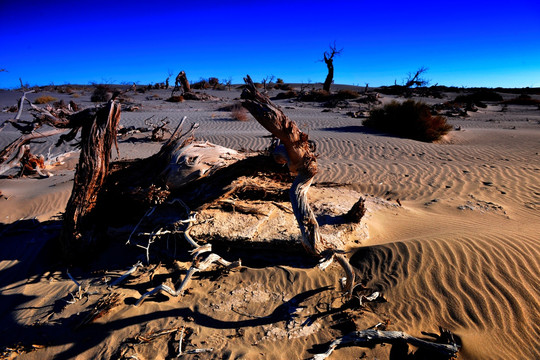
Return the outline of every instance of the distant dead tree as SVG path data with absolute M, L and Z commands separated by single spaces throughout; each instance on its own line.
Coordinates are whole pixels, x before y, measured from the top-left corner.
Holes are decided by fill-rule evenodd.
M 168 75 L 165 82 L 166 89 L 169 89 L 169 80 L 173 75 L 174 74 L 173 70 L 171 70 L 169 69 L 167 73 Z
M 429 80 L 422 78 L 421 75 L 425 74 L 428 70 L 429 69 L 423 66 L 422 66 L 414 73 L 409 73 L 405 85 L 404 85 L 406 88 L 419 87 L 428 85 L 429 81 Z
M 172 92 L 171 97 L 175 92 L 180 90 L 180 88 L 182 89 L 183 93 L 187 93 L 191 92 L 191 88 L 185 72 L 186 71 L 181 71 L 177 76 L 175 82 L 175 86 Z
M 266 91 L 267 89 L 267 84 L 269 85 L 275 78 L 274 74 L 269 76 L 265 76 L 267 77 L 263 78 L 261 82 L 262 82 L 264 90 Z
M 330 92 L 330 87 L 333 81 L 334 71 L 333 60 L 335 56 L 340 55 L 344 48 L 338 50 L 334 40 L 334 44 L 329 46 L 329 51 L 325 51 L 323 55 L 323 60 L 327 66 L 328 72 L 327 76 L 323 85 L 323 90 Z
M 228 79 L 224 79 L 222 80 L 222 84 L 227 87 L 228 91 L 232 90 L 231 89 L 232 82 L 232 78 L 230 76 Z

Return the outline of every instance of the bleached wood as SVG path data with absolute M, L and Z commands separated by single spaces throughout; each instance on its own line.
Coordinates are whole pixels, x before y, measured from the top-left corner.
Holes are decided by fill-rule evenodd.
M 355 331 L 333 341 L 326 352 L 313 356 L 311 360 L 322 360 L 327 359 L 338 346 L 352 343 L 357 346 L 366 346 L 376 344 L 387 343 L 391 344 L 400 343 L 407 343 L 420 348 L 433 351 L 447 357 L 452 357 L 456 355 L 459 350 L 459 346 L 454 342 L 450 344 L 446 344 L 429 341 L 421 339 L 400 331 L 382 331 L 374 329 L 366 329 L 368 330 Z

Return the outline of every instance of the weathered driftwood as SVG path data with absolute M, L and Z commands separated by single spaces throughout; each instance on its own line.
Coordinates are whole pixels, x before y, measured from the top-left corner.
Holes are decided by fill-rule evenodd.
M 345 289 L 348 293 L 354 285 L 354 273 L 348 260 L 338 250 L 331 247 L 320 235 L 318 222 L 308 202 L 307 193 L 317 171 L 316 158 L 311 149 L 311 144 L 308 140 L 308 135 L 304 133 L 283 113 L 281 109 L 272 103 L 268 97 L 257 90 L 251 79 L 248 75 L 245 79 L 246 86 L 242 94 L 243 104 L 259 123 L 280 140 L 286 152 L 280 151 L 278 158 L 286 157 L 287 163 L 291 172 L 296 175 L 290 190 L 290 198 L 292 207 L 302 234 L 302 243 L 307 252 L 313 255 L 325 258 L 335 258 L 344 269 L 347 275 L 347 281 Z
M 0 151 L 0 175 L 5 173 L 13 167 L 19 166 L 19 160 L 21 157 L 21 148 L 30 141 L 60 134 L 62 134 L 68 130 L 72 130 L 67 134 L 61 135 L 57 145 L 61 144 L 65 141 L 70 141 L 74 139 L 80 129 L 84 124 L 92 121 L 98 109 L 88 109 L 78 112 L 74 112 L 70 109 L 65 107 L 57 109 L 49 106 L 42 108 L 33 105 L 25 96 L 30 92 L 25 92 L 19 101 L 19 112 L 14 120 L 9 120 L 3 123 L 2 127 L 9 123 L 11 124 L 21 132 L 21 136 L 13 141 Z M 24 101 L 28 102 L 34 117 L 34 121 L 24 121 L 20 120 L 20 115 L 22 111 Z M 36 131 L 44 125 L 49 125 L 54 129 L 43 131 Z
M 182 294 L 190 282 L 193 275 L 197 272 L 206 270 L 215 263 L 218 263 L 228 269 L 236 268 L 241 266 L 241 261 L 240 259 L 234 262 L 230 262 L 224 259 L 215 253 L 211 253 L 212 248 L 211 244 L 200 245 L 193 240 L 189 234 L 189 230 L 194 220 L 191 217 L 187 220 L 188 226 L 184 232 L 184 236 L 189 245 L 194 248 L 190 252 L 193 258 L 193 263 L 180 285 L 176 290 L 164 284 L 162 284 L 142 295 L 135 304 L 135 306 L 139 306 L 147 297 L 161 291 L 165 291 L 172 296 L 176 297 Z M 203 259 L 202 254 L 205 253 L 210 253 Z
M 0 153 L 0 175 L 4 174 L 9 170 L 15 167 L 19 166 L 19 161 L 22 157 L 26 148 L 24 148 L 25 144 L 33 140 L 48 137 L 66 132 L 68 129 L 54 129 L 40 132 L 34 132 L 27 134 L 22 135 L 18 138 L 6 146 Z
M 183 293 L 191 281 L 192 276 L 197 272 L 206 270 L 215 263 L 217 263 L 229 269 L 237 268 L 241 266 L 241 261 L 229 262 L 218 255 L 214 253 L 210 253 L 203 261 L 198 255 L 176 291 L 163 283 L 152 290 L 142 295 L 135 304 L 135 306 L 139 306 L 147 297 L 163 290 L 172 296 L 177 297 Z
M 63 253 L 66 257 L 87 254 L 92 248 L 96 240 L 90 229 L 94 226 L 89 218 L 97 202 L 97 196 L 109 171 L 109 165 L 113 144 L 117 146 L 116 141 L 117 129 L 120 118 L 120 105 L 111 99 L 107 105 L 99 109 L 91 121 L 83 121 L 81 135 L 81 152 L 75 175 L 73 190 L 65 211 L 63 228 L 60 238 Z
M 370 329 L 352 332 L 344 336 L 333 341 L 330 345 L 328 350 L 324 353 L 315 355 L 311 360 L 323 360 L 329 357 L 336 348 L 348 344 L 352 344 L 358 346 L 367 346 L 384 343 L 392 344 L 401 343 L 407 343 L 435 354 L 433 358 L 441 358 L 445 359 L 454 357 L 460 349 L 454 338 L 453 334 L 441 328 L 441 335 L 431 335 L 437 338 L 437 342 L 421 339 L 400 331 L 382 331 L 374 329 Z
M 111 283 L 109 284 L 109 288 L 111 288 L 119 284 L 125 280 L 130 275 L 137 270 L 138 267 L 142 266 L 142 262 L 139 261 L 132 267 L 121 276 Z

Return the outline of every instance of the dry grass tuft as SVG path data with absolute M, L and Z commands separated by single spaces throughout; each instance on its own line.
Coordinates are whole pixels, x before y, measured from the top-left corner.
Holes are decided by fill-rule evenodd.
M 34 104 L 46 104 L 52 102 L 57 101 L 57 98 L 50 96 L 46 95 L 48 96 L 42 96 L 38 98 L 34 101 Z
M 248 112 L 241 104 L 236 104 L 232 106 L 231 113 L 231 117 L 234 119 L 241 121 L 249 121 Z
M 448 124 L 445 117 L 438 115 L 432 115 L 429 106 L 422 102 L 418 102 L 413 100 L 408 100 L 402 103 L 393 101 L 383 107 L 372 110 L 368 119 L 364 120 L 363 124 L 368 127 L 381 131 L 421 141 L 431 142 L 439 139 L 450 131 L 453 127 Z

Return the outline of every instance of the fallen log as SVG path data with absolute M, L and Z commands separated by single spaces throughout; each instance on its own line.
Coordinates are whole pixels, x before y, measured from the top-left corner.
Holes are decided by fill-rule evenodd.
M 452 333 L 440 327 L 441 335 L 434 335 L 437 341 L 430 341 L 418 338 L 401 331 L 382 331 L 374 329 L 370 329 L 352 332 L 344 336 L 333 341 L 326 352 L 313 356 L 311 360 L 323 360 L 328 358 L 337 347 L 348 344 L 352 344 L 358 346 L 370 346 L 376 344 L 389 343 L 387 344 L 407 343 L 434 354 L 433 358 L 449 359 L 455 357 L 458 352 L 460 347 L 457 343 Z

